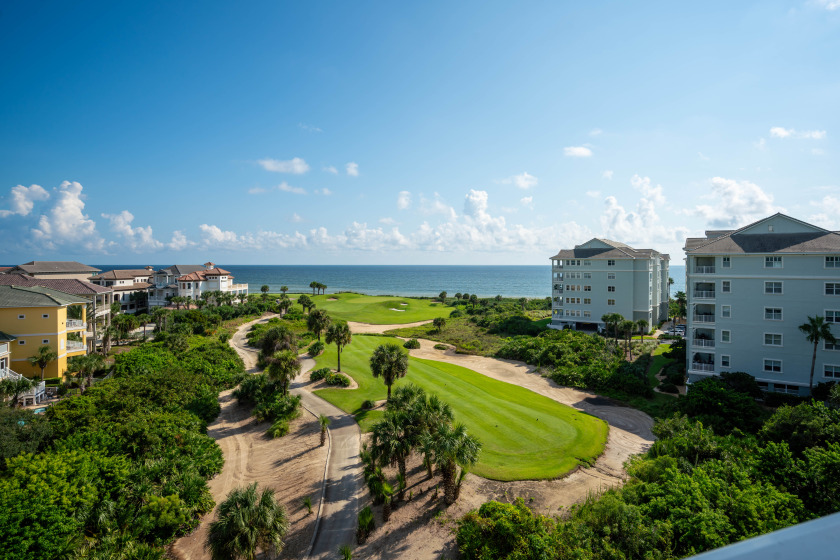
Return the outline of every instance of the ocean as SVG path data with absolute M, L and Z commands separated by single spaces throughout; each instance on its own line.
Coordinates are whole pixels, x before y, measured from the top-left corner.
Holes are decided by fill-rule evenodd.
M 315 281 L 327 285 L 327 293 L 350 291 L 371 295 L 436 296 L 442 291 L 447 291 L 451 296 L 458 292 L 476 294 L 480 297 L 490 297 L 494 296 L 540 298 L 549 297 L 551 288 L 551 267 L 547 265 L 523 266 L 452 266 L 418 265 L 230 265 L 219 264 L 218 267 L 231 271 L 236 283 L 248 283 L 250 293 L 258 293 L 262 285 L 268 285 L 271 292 L 276 293 L 284 284 L 293 293 L 311 293 L 310 282 Z M 672 288 L 672 293 L 685 290 L 685 266 L 672 266 L 670 273 L 675 282 Z M 143 268 L 147 264 L 123 265 L 98 265 L 90 265 L 104 270 Z M 151 265 L 157 270 L 171 265 Z

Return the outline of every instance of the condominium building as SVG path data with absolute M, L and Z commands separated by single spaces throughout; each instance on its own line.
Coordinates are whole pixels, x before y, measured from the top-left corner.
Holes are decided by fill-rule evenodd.
M 10 274 L 22 274 L 37 278 L 60 279 L 74 279 L 86 281 L 90 275 L 91 276 L 101 271 L 99 269 L 73 261 L 32 261 L 11 268 L 5 273 Z
M 150 292 L 149 301 L 149 306 L 167 306 L 171 297 L 176 296 L 186 297 L 195 300 L 199 299 L 202 293 L 218 291 L 232 294 L 236 296 L 248 293 L 248 284 L 237 284 L 233 282 L 234 277 L 229 271 L 219 268 L 213 262 L 208 262 L 203 265 L 175 265 L 155 272 L 152 278 L 153 287 Z
M 566 328 L 602 330 L 606 327 L 600 317 L 612 313 L 617 313 L 629 320 L 645 320 L 652 326 L 668 317 L 668 300 L 669 256 L 650 249 L 635 249 L 627 245 L 605 239 L 595 238 L 571 249 L 564 249 L 552 258 L 552 320 L 548 327 L 558 329 Z
M 811 317 L 822 316 L 829 323 L 840 323 L 840 235 L 782 214 L 776 214 L 737 230 L 707 231 L 704 238 L 690 238 L 686 240 L 687 342 L 687 370 L 689 383 L 728 371 L 740 371 L 752 374 L 764 390 L 803 395 L 808 393 L 813 347 L 798 328 Z M 818 349 L 813 384 L 840 379 L 840 346 L 821 343 Z M 834 335 L 840 337 L 840 329 L 834 328 Z
M 153 267 L 149 266 L 141 269 L 110 270 L 88 278 L 91 283 L 111 288 L 114 294 L 113 301 L 120 304 L 120 312 L 132 314 L 146 310 L 149 293 L 152 288 L 151 278 L 154 273 Z

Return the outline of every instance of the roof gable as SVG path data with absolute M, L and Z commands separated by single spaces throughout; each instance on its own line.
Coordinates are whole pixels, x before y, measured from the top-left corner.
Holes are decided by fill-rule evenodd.
M 576 246 L 576 248 L 585 249 L 610 249 L 615 248 L 615 245 L 608 244 L 603 239 L 594 238 L 582 244 Z
M 797 233 L 817 233 L 822 234 L 827 233 L 827 230 L 816 226 L 793 218 L 780 213 L 761 220 L 735 231 L 730 235 L 740 234 L 744 235 L 751 234 L 778 233 L 776 234 Z

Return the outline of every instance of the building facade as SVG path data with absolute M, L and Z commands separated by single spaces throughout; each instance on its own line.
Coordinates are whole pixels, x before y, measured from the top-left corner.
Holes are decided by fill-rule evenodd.
M 31 262 L 15 266 L 8 270 L 6 274 L 24 274 L 35 278 L 58 279 L 75 279 L 85 281 L 92 275 L 97 274 L 101 270 L 96 268 L 73 261 L 31 261 Z
M 142 269 L 110 270 L 88 278 L 91 283 L 101 286 L 110 288 L 113 292 L 113 301 L 120 304 L 121 313 L 135 314 L 148 309 L 148 299 L 152 286 L 151 279 L 154 272 L 150 265 Z
M 241 294 L 248 295 L 248 284 L 235 284 L 231 272 L 218 268 L 212 261 L 201 265 L 175 265 L 153 272 L 149 300 L 149 307 L 170 306 L 170 299 L 175 296 L 186 297 L 194 301 L 200 298 L 202 293 L 206 292 L 219 291 L 237 296 Z
M 668 318 L 668 300 L 669 256 L 650 249 L 635 249 L 624 244 L 604 239 L 594 238 L 588 242 L 560 252 L 552 258 L 552 320 L 548 327 L 558 329 L 567 328 L 604 330 L 605 324 L 600 317 L 612 313 L 618 313 L 626 319 L 636 321 L 644 319 L 652 326 Z
M 686 241 L 687 343 L 687 370 L 689 383 L 728 371 L 742 371 L 754 376 L 763 390 L 804 395 L 808 393 L 813 347 L 797 327 L 808 321 L 808 317 L 822 316 L 830 323 L 840 323 L 840 235 L 781 214 L 777 214 L 734 231 L 707 231 L 705 238 L 690 238 Z M 840 380 L 840 346 L 821 343 L 818 349 L 813 383 Z M 840 328 L 834 327 L 834 335 L 840 337 Z

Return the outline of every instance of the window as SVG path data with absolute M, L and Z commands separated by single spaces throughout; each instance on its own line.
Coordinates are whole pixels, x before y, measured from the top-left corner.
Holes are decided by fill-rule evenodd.
M 722 282 L 722 292 L 725 293 L 731 293 L 731 281 L 725 280 L 723 281 Z
M 730 257 L 722 257 L 722 268 L 730 268 L 731 266 L 731 262 Z
M 778 373 L 782 372 L 782 360 L 766 359 L 763 362 L 763 371 L 765 372 Z
M 825 314 L 825 319 L 827 323 L 840 323 L 840 311 L 836 310 L 826 310 Z
M 724 318 L 730 318 L 731 316 L 731 306 L 729 305 L 723 305 L 722 308 L 721 313 L 721 317 Z
M 583 316 L 587 318 L 591 318 L 591 312 L 589 311 L 584 311 L 583 314 Z
M 614 259 L 610 259 L 607 261 L 607 265 L 610 266 L 615 266 L 615 261 Z
M 769 256 L 765 258 L 765 268 L 782 268 L 782 256 Z
M 591 285 L 585 285 L 583 291 L 587 292 L 591 292 Z
M 584 304 L 588 304 L 587 305 L 591 304 L 591 298 L 584 298 Z
M 607 305 L 612 306 L 616 305 L 615 304 L 615 300 L 613 299 L 608 299 L 607 301 Z
M 765 281 L 764 286 L 764 294 L 783 294 L 782 290 L 783 284 L 782 282 L 770 281 Z
M 607 278 L 610 279 L 615 279 L 615 273 L 608 273 Z
M 21 314 L 19 314 L 18 317 L 18 319 L 25 319 L 25 315 Z
M 728 355 L 722 355 L 721 358 L 721 367 L 730 367 L 730 356 Z
M 764 308 L 764 316 L 765 320 L 775 320 L 782 321 L 782 308 Z
M 45 319 L 49 318 L 49 314 L 42 314 L 42 318 Z
M 583 278 L 586 279 L 591 279 L 592 276 L 590 272 L 584 272 L 583 274 Z
M 825 268 L 840 268 L 840 256 L 825 256 Z
M 615 292 L 615 286 L 608 286 L 607 288 L 608 292 Z
M 584 266 L 591 266 L 591 261 L 587 260 L 583 261 Z
M 825 283 L 825 295 L 840 295 L 840 283 Z
M 764 333 L 764 345 L 769 346 L 782 346 L 782 334 L 772 333 Z
M 19 345 L 25 345 L 26 340 L 19 340 Z
M 722 330 L 721 333 L 721 341 L 727 343 L 731 342 L 731 331 L 727 330 Z
M 836 350 L 840 350 L 840 342 L 836 343 L 831 343 L 826 341 L 824 344 L 824 350 L 834 351 Z
M 791 385 L 774 383 L 774 387 L 773 391 L 777 393 L 795 394 L 799 394 L 799 386 Z
M 47 339 L 42 339 L 42 344 L 46 345 L 49 344 L 49 340 Z
M 836 365 L 824 364 L 824 376 L 832 378 L 840 378 L 840 365 Z

